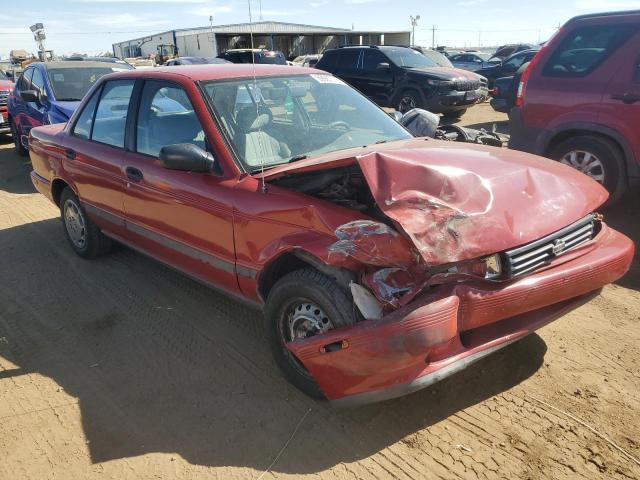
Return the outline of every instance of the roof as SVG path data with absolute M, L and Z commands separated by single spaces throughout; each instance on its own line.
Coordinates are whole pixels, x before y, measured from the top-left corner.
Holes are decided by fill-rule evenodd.
M 574 17 L 570 19 L 567 23 L 573 22 L 578 20 L 596 18 L 618 16 L 636 16 L 640 15 L 640 10 L 629 10 L 625 11 L 615 11 L 605 12 L 586 14 Z
M 29 65 L 41 65 L 45 68 L 48 69 L 57 68 L 55 69 L 82 68 L 116 68 L 117 63 L 104 62 L 92 61 L 52 61 L 50 62 L 35 62 Z
M 189 65 L 159 67 L 151 69 L 142 69 L 122 71 L 109 76 L 110 78 L 121 77 L 136 78 L 140 77 L 145 78 L 166 78 L 172 75 L 178 75 L 189 78 L 194 81 L 201 81 L 222 79 L 243 78 L 251 78 L 254 74 L 258 77 L 315 74 L 329 74 L 316 69 L 284 65 L 258 64 L 254 65 L 250 64 L 211 64 Z

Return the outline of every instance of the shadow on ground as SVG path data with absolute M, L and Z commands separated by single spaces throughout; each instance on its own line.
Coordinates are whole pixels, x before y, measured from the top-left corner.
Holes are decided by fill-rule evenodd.
M 175 452 L 194 464 L 213 466 L 235 465 L 265 470 L 305 413 L 311 409 L 296 437 L 272 470 L 296 474 L 318 472 L 343 462 L 353 462 L 370 456 L 403 438 L 436 423 L 464 409 L 513 387 L 535 373 L 541 367 L 547 346 L 538 335 L 529 336 L 440 383 L 405 398 L 349 411 L 334 411 L 328 404 L 308 399 L 283 380 L 272 360 L 261 329 L 260 314 L 204 287 L 124 247 L 105 258 L 90 262 L 76 257 L 67 246 L 59 220 L 51 219 L 0 230 L 0 255 L 3 267 L 0 271 L 0 335 L 0 355 L 17 366 L 2 375 L 6 378 L 34 372 L 50 378 L 78 401 L 92 462 L 138 456 L 150 452 Z
M 21 194 L 33 193 L 36 191 L 30 179 L 29 175 L 32 169 L 28 157 L 19 157 L 13 150 L 11 136 L 0 134 L 0 168 L 2 168 L 2 173 L 0 176 L 0 190 L 10 193 Z
M 636 247 L 635 257 L 629 272 L 616 283 L 621 286 L 634 289 L 640 292 L 640 188 L 634 187 L 629 189 L 625 196 L 617 203 L 603 211 L 606 222 L 612 227 L 620 231 L 632 239 Z

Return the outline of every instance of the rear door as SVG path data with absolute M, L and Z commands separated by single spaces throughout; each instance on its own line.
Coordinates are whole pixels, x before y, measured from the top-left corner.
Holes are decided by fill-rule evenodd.
M 336 70 L 334 74 L 342 79 L 366 95 L 369 95 L 366 82 L 360 81 L 359 74 L 359 70 L 361 53 L 361 49 L 351 48 L 340 49 Z
M 149 80 L 140 85 L 137 115 L 128 142 L 129 151 L 123 156 L 122 172 L 126 179 L 124 202 L 128 238 L 132 239 L 135 245 L 155 257 L 199 279 L 235 295 L 239 290 L 235 270 L 235 252 L 233 236 L 233 214 L 231 201 L 235 179 L 225 179 L 221 172 L 202 173 L 164 169 L 158 158 L 161 148 L 167 145 L 189 143 L 211 151 L 199 118 L 187 93 L 180 85 L 168 82 Z
M 70 175 L 77 190 L 77 194 L 90 217 L 105 231 L 120 236 L 125 235 L 123 204 L 124 177 L 122 172 L 125 132 L 130 100 L 134 85 L 134 80 L 113 80 L 106 82 L 92 93 L 90 99 L 84 106 L 64 143 L 65 149 L 65 168 Z
M 393 74 L 390 60 L 379 50 L 371 48 L 372 49 L 364 49 L 360 63 L 360 67 L 355 75 L 358 88 L 378 104 L 382 106 L 387 106 L 391 104 L 391 98 L 393 87 Z M 390 67 L 386 69 L 379 69 L 378 65 L 382 63 L 387 63 Z

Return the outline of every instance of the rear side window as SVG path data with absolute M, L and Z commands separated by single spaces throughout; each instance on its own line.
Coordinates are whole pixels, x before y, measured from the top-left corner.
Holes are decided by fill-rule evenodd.
M 346 49 L 341 51 L 338 63 L 338 67 L 346 69 L 357 69 L 358 60 L 360 53 L 360 49 Z
M 588 75 L 607 59 L 610 55 L 629 39 L 636 27 L 629 25 L 602 25 L 600 26 L 590 26 L 579 28 L 570 34 L 561 42 L 545 66 L 542 75 L 558 77 L 582 77 Z
M 29 69 L 28 69 L 23 73 L 18 81 L 18 86 L 20 91 L 30 90 L 29 89 L 30 82 L 33 74 L 33 68 Z
M 73 131 L 74 135 L 84 139 L 89 139 L 91 134 L 91 127 L 92 127 L 95 110 L 100 93 L 100 89 L 94 93 L 89 102 L 86 104 L 74 126 Z
M 43 92 L 44 88 L 44 78 L 41 71 L 38 69 L 34 69 L 33 75 L 31 79 L 31 89 L 35 90 L 39 92 Z
M 332 50 L 325 52 L 321 59 L 319 60 L 318 64 L 318 68 L 328 68 L 335 67 L 339 52 L 335 50 Z
M 103 88 L 101 96 L 96 110 L 94 123 L 91 138 L 92 140 L 117 147 L 124 148 L 125 129 L 129 102 L 133 89 L 134 84 L 133 80 L 108 81 Z

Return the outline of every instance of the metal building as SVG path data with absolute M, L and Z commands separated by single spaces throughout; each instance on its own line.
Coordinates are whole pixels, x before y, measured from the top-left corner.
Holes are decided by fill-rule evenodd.
M 158 45 L 167 44 L 176 46 L 180 56 L 213 56 L 233 48 L 251 48 L 251 33 L 253 33 L 253 43 L 256 48 L 264 48 L 281 51 L 289 58 L 304 54 L 321 53 L 326 49 L 344 45 L 358 45 L 363 44 L 382 45 L 387 44 L 408 45 L 410 41 L 410 31 L 363 31 L 290 23 L 264 21 L 251 24 L 245 23 L 186 29 L 172 30 L 113 44 L 113 54 L 119 58 L 136 57 L 146 57 L 156 53 Z

